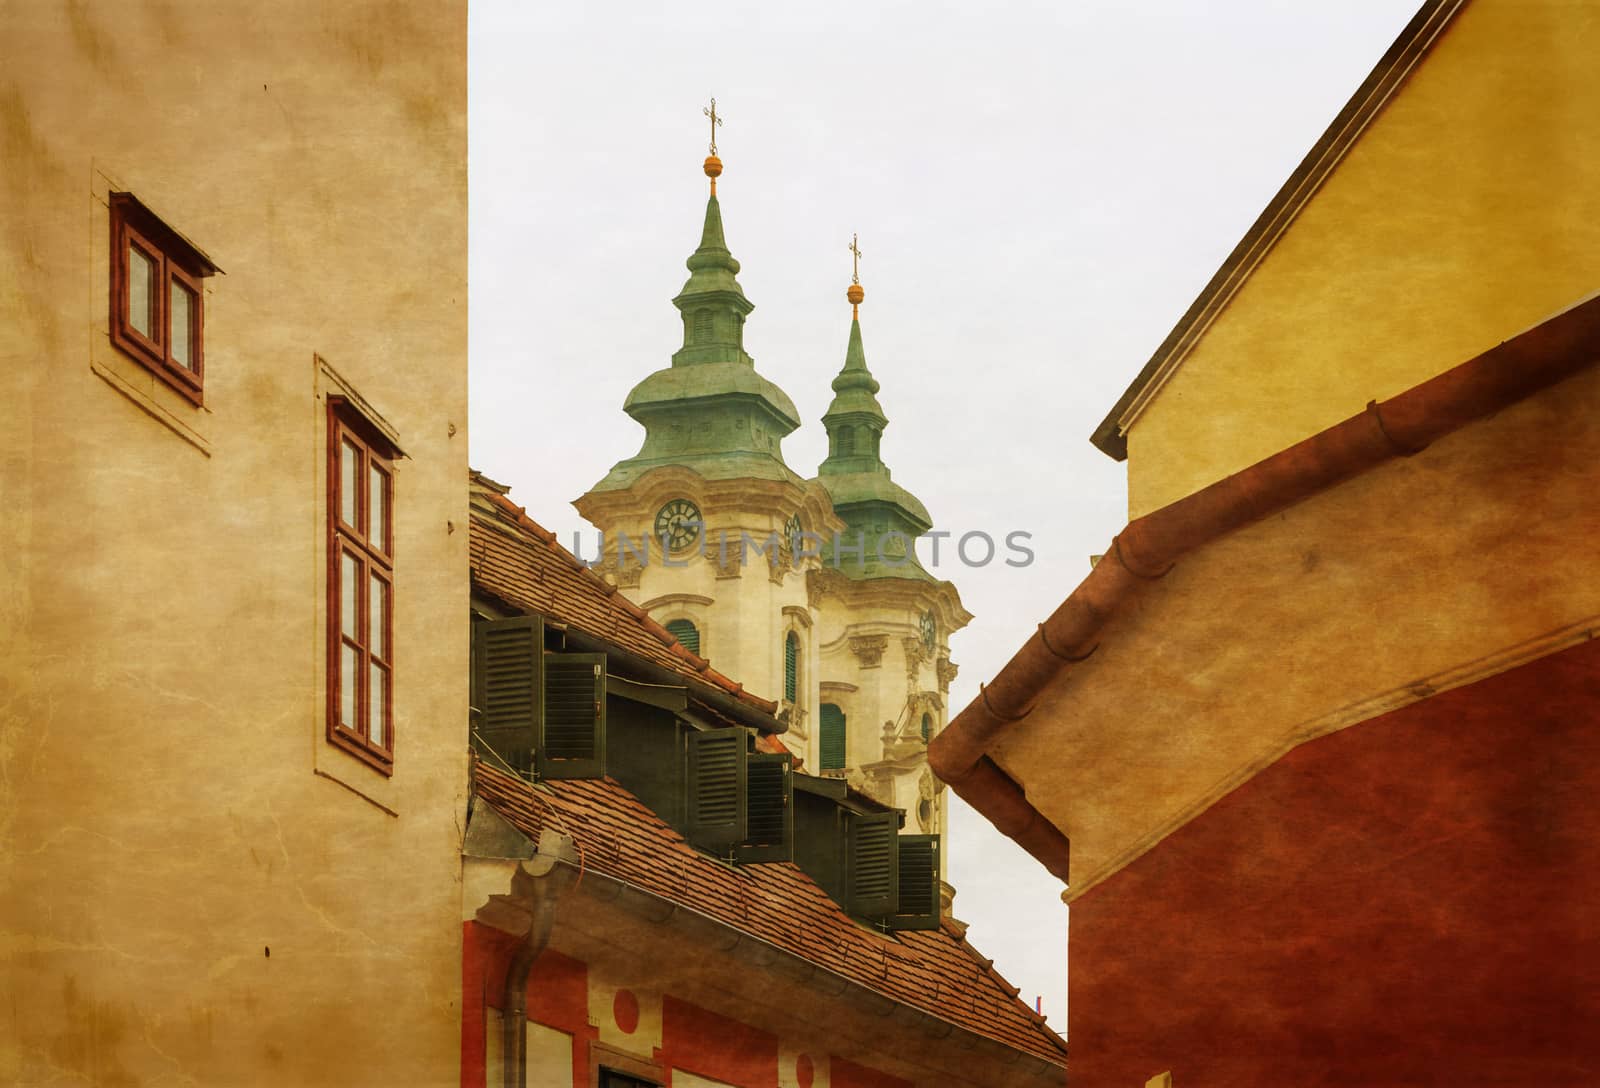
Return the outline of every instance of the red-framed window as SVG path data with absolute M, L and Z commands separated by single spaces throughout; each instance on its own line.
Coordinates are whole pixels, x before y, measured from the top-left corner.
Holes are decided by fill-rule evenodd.
M 395 601 L 393 535 L 395 484 L 393 447 L 342 398 L 330 396 L 328 440 L 328 677 L 327 740 L 388 774 L 392 773 L 395 747 L 394 712 L 394 617 Z
M 218 270 L 207 257 L 154 215 L 130 193 L 110 193 L 111 252 L 110 333 L 113 344 L 198 406 L 203 400 L 204 365 L 203 332 L 204 291 L 201 280 Z

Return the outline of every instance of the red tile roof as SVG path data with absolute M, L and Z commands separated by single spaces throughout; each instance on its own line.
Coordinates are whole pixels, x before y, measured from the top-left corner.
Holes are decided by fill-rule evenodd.
M 611 778 L 530 783 L 475 759 L 474 787 L 478 796 L 535 842 L 546 825 L 575 838 L 585 867 L 687 907 L 783 949 L 894 1000 L 1001 1043 L 1064 1067 L 1067 1045 L 1017 995 L 1017 991 L 964 938 L 964 927 L 947 919 L 939 930 L 877 933 L 854 921 L 794 863 L 766 863 L 729 867 L 697 851 L 636 797 Z
M 502 488 L 474 472 L 469 540 L 471 575 L 474 585 L 511 604 L 568 624 L 660 666 L 719 689 L 766 715 L 776 714 L 777 704 L 744 691 L 743 686 L 711 667 L 708 661 L 685 648 L 673 635 L 557 542 L 556 536 L 529 518 L 525 509 L 510 501 Z

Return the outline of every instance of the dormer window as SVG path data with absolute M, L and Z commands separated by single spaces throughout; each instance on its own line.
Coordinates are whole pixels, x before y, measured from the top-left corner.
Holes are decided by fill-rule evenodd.
M 110 194 L 111 249 L 109 333 L 113 344 L 196 405 L 202 402 L 204 370 L 203 339 L 203 279 L 217 271 L 213 262 L 127 192 Z

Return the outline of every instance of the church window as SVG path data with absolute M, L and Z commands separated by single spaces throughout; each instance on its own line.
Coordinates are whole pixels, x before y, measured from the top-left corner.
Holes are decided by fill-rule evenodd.
M 394 450 L 343 399 L 330 397 L 328 463 L 329 584 L 328 589 L 328 740 L 388 774 L 392 772 L 394 748 L 393 707 L 393 615 L 395 604 L 393 557 Z
M 198 405 L 202 403 L 204 366 L 202 346 L 203 314 L 203 279 L 218 270 L 208 259 L 128 193 L 110 194 L 111 251 L 110 288 L 110 336 L 113 344 L 187 399 Z
M 931 715 L 925 712 L 921 718 L 921 723 L 920 727 L 921 737 L 924 743 L 928 742 L 931 737 L 933 725 Z
M 700 309 L 695 312 L 694 319 L 694 339 L 697 344 L 702 344 L 712 339 L 713 319 L 712 313 L 706 309 Z
M 849 456 L 855 453 L 855 439 L 854 428 L 844 427 L 838 432 L 837 451 L 840 456 Z
M 683 645 L 693 653 L 700 654 L 700 635 L 696 626 L 691 620 L 680 618 L 671 620 L 665 624 L 666 629 Z
M 784 699 L 792 704 L 797 701 L 799 661 L 799 639 L 795 632 L 791 631 L 785 636 L 784 647 Z
M 838 704 L 826 703 L 820 707 L 820 768 L 824 770 L 843 769 L 846 764 L 846 716 Z

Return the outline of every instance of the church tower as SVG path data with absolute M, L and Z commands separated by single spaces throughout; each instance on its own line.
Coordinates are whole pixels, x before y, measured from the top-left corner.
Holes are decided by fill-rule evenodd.
M 937 579 L 920 563 L 913 542 L 933 526 L 924 504 L 893 480 L 881 454 L 881 438 L 889 422 L 876 396 L 882 387 L 867 368 L 859 311 L 865 295 L 859 280 L 859 248 L 853 238 L 854 274 L 846 295 L 853 311 L 844 366 L 832 383 L 835 395 L 823 418 L 830 444 L 817 478 L 828 490 L 834 511 L 847 526 L 829 545 L 823 567 L 809 575 L 820 645 L 819 768 L 825 773 L 840 771 L 878 799 L 906 810 L 908 831 L 943 834 L 947 825 L 943 789 L 926 766 L 926 744 L 947 721 L 949 684 L 957 672 L 949 656 L 949 636 L 972 620 L 951 583 Z
M 791 398 L 756 370 L 744 341 L 746 319 L 753 309 L 736 278 L 741 266 L 728 249 L 716 187 L 724 166 L 716 154 L 713 101 L 711 154 L 703 164 L 711 187 L 699 245 L 687 260 L 689 278 L 672 302 L 682 316 L 683 340 L 668 366 L 649 375 L 629 393 L 623 409 L 646 429 L 640 452 L 618 464 L 574 504 L 604 535 L 602 568 L 624 594 L 676 635 L 680 642 L 762 696 L 780 700 L 790 727 L 785 742 L 811 766 L 812 727 L 818 703 L 815 632 L 807 603 L 806 574 L 820 565 L 821 555 L 794 557 L 792 541 L 801 531 L 827 537 L 840 528 L 823 487 L 789 469 L 782 456 L 781 440 L 800 425 Z
M 785 463 L 780 443 L 801 424 L 791 398 L 757 370 L 744 342 L 746 319 L 754 309 L 737 280 L 740 266 L 727 245 L 717 190 L 716 119 L 713 101 L 711 153 L 703 165 L 711 184 L 699 245 L 688 259 L 689 278 L 672 302 L 682 315 L 682 344 L 665 367 L 644 378 L 628 395 L 623 409 L 646 430 L 640 452 L 619 462 L 574 505 L 603 533 L 602 570 L 622 592 L 698 654 L 763 697 L 777 699 L 790 728 L 782 739 L 810 773 L 835 777 L 906 812 L 906 832 L 933 833 L 945 830 L 944 793 L 926 766 L 926 744 L 946 721 L 948 688 L 955 674 L 947 639 L 970 620 L 953 585 L 939 579 L 920 563 L 913 542 L 933 524 L 921 501 L 893 481 L 880 452 L 888 419 L 877 399 L 880 386 L 867 367 L 860 323 L 859 247 L 850 245 L 856 266 L 847 295 L 853 310 L 844 366 L 831 384 L 835 395 L 823 419 L 830 445 L 816 479 L 806 480 Z

